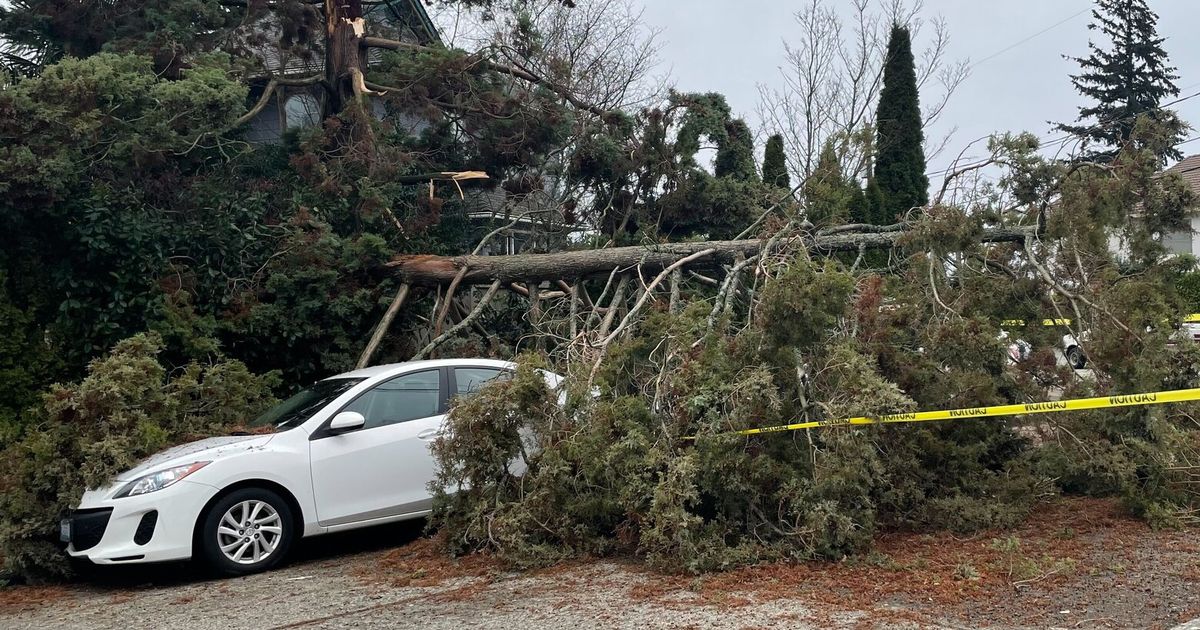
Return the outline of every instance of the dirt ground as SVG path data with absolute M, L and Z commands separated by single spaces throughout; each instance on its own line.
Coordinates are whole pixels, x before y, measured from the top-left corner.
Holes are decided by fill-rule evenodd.
M 1103 500 L 1065 499 L 1043 506 L 1018 529 L 970 536 L 894 534 L 881 537 L 872 553 L 838 562 L 778 563 L 699 577 L 657 574 L 628 561 L 580 561 L 540 571 L 508 573 L 486 556 L 447 560 L 421 534 L 419 525 L 394 526 L 304 542 L 290 565 L 263 575 L 221 580 L 208 580 L 189 566 L 123 567 L 115 571 L 97 571 L 73 585 L 0 589 L 0 628 L 98 628 L 179 627 L 207 629 L 388 627 L 457 628 L 871 628 L 1048 628 L 1170 628 L 1200 616 L 1200 540 L 1194 531 L 1156 532 L 1124 513 L 1116 502 Z

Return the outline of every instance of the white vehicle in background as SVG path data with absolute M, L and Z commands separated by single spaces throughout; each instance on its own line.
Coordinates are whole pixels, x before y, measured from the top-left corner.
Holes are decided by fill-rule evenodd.
M 1088 359 L 1082 348 L 1081 341 L 1086 343 L 1088 339 L 1088 332 L 1084 331 L 1079 334 L 1079 338 L 1071 334 L 1062 335 L 1062 351 L 1067 362 L 1075 369 L 1082 369 L 1086 366 Z M 1171 335 L 1168 344 L 1184 342 L 1200 343 L 1200 315 L 1193 314 L 1188 316 L 1182 321 Z
M 1174 337 L 1183 341 L 1200 342 L 1200 315 L 1196 314 L 1192 314 L 1187 316 L 1181 323 L 1179 328 Z
M 1061 343 L 1064 357 L 1068 364 L 1074 369 L 1082 369 L 1086 366 L 1087 358 L 1083 351 L 1079 340 L 1071 333 L 1063 335 Z M 1082 332 L 1079 337 L 1084 341 L 1087 341 L 1087 332 Z
M 428 485 L 434 479 L 435 465 L 429 446 L 441 433 L 451 398 L 475 391 L 486 381 L 512 373 L 514 363 L 482 359 L 450 359 L 386 365 L 357 370 L 322 380 L 284 401 L 249 424 L 249 434 L 210 438 L 165 450 L 118 476 L 110 486 L 86 491 L 77 509 L 61 523 L 61 536 L 70 555 L 99 564 L 130 564 L 199 558 L 223 574 L 243 574 L 266 570 L 279 562 L 297 538 L 422 517 L 429 513 L 433 501 Z M 546 384 L 557 389 L 563 377 L 545 372 Z

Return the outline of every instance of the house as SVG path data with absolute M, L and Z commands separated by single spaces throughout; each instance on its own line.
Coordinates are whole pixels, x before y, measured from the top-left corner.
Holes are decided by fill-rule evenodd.
M 280 142 L 284 132 L 289 129 L 314 125 L 319 122 L 324 89 L 319 85 L 307 86 L 279 87 L 271 101 L 249 124 L 244 136 L 247 141 L 258 144 L 272 144 Z M 371 33 L 422 45 L 441 44 L 439 34 L 420 0 L 389 0 L 363 6 L 363 12 Z M 262 48 L 261 57 L 269 75 L 287 77 L 305 77 L 320 73 L 324 67 L 324 58 L 321 54 L 296 55 L 288 54 L 273 46 Z M 251 84 L 250 101 L 256 103 L 268 83 L 265 77 Z M 397 121 L 416 133 L 425 125 L 424 120 L 413 119 Z M 367 63 L 377 62 L 383 54 L 383 50 L 371 49 Z M 376 115 L 382 117 L 384 113 L 382 104 L 375 102 Z
M 1189 254 L 1200 258 L 1200 208 L 1196 208 L 1190 219 L 1190 229 L 1172 232 L 1155 236 L 1171 255 Z M 1191 155 L 1162 172 L 1178 174 L 1196 195 L 1200 198 L 1200 155 Z M 1130 247 L 1121 233 L 1115 230 L 1108 234 L 1108 249 L 1119 260 L 1128 260 L 1130 253 Z M 1140 211 L 1136 207 L 1131 215 L 1136 219 Z
M 468 236 L 472 244 L 487 239 L 480 251 L 484 255 L 497 255 L 557 251 L 565 246 L 572 233 L 580 232 L 584 228 L 573 223 L 561 204 L 546 189 L 536 189 L 527 193 L 513 193 L 500 186 L 490 188 L 466 190 L 463 198 L 447 202 L 447 210 L 464 212 L 472 227 Z
M 472 225 L 468 235 L 471 247 L 494 231 L 480 254 L 510 254 L 538 251 L 551 251 L 561 248 L 571 233 L 580 230 L 566 219 L 561 205 L 545 188 L 517 194 L 506 190 L 495 181 L 486 186 L 466 188 L 462 197 L 449 202 L 445 211 L 463 213 Z M 315 125 L 320 122 L 324 89 L 319 85 L 307 86 L 278 86 L 270 103 L 248 124 L 244 138 L 254 144 L 278 144 L 287 130 Z M 364 4 L 363 10 L 369 33 L 427 46 L 441 45 L 440 36 L 424 7 L 422 0 L 387 0 L 379 3 Z M 321 73 L 324 67 L 324 58 L 321 54 L 290 55 L 275 47 L 264 47 L 260 54 L 269 76 L 306 77 Z M 412 134 L 418 134 L 429 124 L 424 118 L 385 111 L 382 101 L 374 99 L 372 104 L 376 117 L 389 116 L 389 121 Z M 257 102 L 269 81 L 264 77 L 251 86 L 250 101 Z M 368 64 L 378 63 L 384 51 L 373 48 L 368 54 Z
M 1180 254 L 1190 254 L 1200 259 L 1200 214 L 1193 214 L 1190 220 L 1192 229 L 1163 235 L 1162 243 L 1171 253 Z M 1193 155 L 1186 158 L 1169 168 L 1164 172 L 1178 174 L 1196 195 L 1200 198 L 1200 155 Z

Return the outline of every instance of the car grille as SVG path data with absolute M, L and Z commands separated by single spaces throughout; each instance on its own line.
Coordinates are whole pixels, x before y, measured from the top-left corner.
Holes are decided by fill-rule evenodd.
M 84 551 L 97 545 L 103 536 L 112 513 L 112 508 L 79 509 L 71 515 L 71 543 L 76 551 Z

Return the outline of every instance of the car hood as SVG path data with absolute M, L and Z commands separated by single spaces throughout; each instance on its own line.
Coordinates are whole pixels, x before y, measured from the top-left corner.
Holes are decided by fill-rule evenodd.
M 228 436 L 207 438 L 173 447 L 160 452 L 148 458 L 132 469 L 119 474 L 115 480 L 121 482 L 127 482 L 149 473 L 176 465 L 182 465 L 203 460 L 214 460 L 230 454 L 262 447 L 273 438 L 275 434 Z

